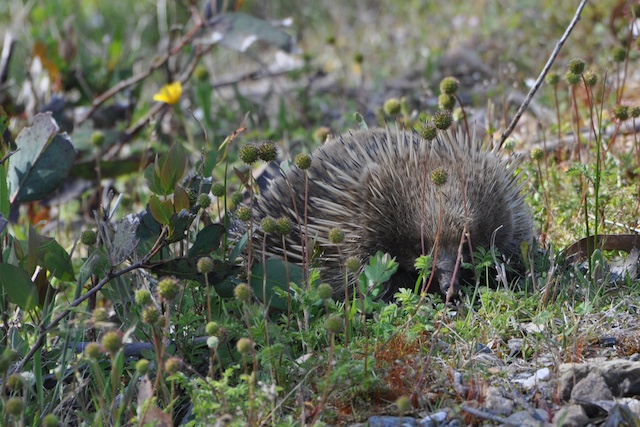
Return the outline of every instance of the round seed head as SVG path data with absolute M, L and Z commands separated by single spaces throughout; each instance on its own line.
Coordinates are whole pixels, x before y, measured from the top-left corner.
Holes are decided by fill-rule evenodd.
M 114 355 L 121 349 L 123 345 L 122 334 L 116 331 L 110 331 L 105 333 L 102 339 L 102 346 L 107 353 Z
M 612 54 L 612 58 L 614 62 L 622 62 L 626 61 L 627 53 L 626 49 L 620 46 L 618 46 L 613 49 Z
M 253 347 L 253 343 L 249 338 L 243 337 L 238 340 L 236 346 L 238 352 L 243 355 L 247 354 L 251 351 Z
M 247 206 L 240 206 L 236 211 L 237 218 L 241 221 L 249 221 L 251 218 L 251 209 Z
M 209 257 L 202 257 L 198 260 L 197 264 L 197 268 L 198 272 L 203 274 L 207 274 L 213 271 L 214 267 L 214 263 L 212 259 Z
M 238 205 L 243 202 L 244 197 L 241 191 L 236 191 L 238 192 L 233 193 L 231 197 L 231 200 L 234 205 Z
M 323 283 L 318 286 L 318 293 L 319 297 L 323 300 L 326 300 L 331 299 L 333 293 L 333 289 L 331 285 L 327 283 Z
M 629 107 L 625 105 L 619 105 L 621 104 L 614 106 L 614 116 L 620 121 L 624 121 L 628 119 L 629 117 Z
M 150 291 L 146 289 L 138 289 L 135 294 L 134 298 L 137 305 L 143 307 L 152 303 L 152 297 Z
M 102 348 L 101 345 L 96 342 L 92 342 L 87 344 L 84 350 L 86 356 L 94 360 L 99 358 L 102 352 Z
M 559 82 L 560 78 L 558 74 L 554 72 L 550 72 L 546 77 L 546 83 L 552 86 L 556 86 Z
M 327 318 L 327 319 L 325 323 L 325 326 L 330 333 L 333 334 L 337 334 L 339 333 L 344 329 L 342 317 L 337 315 L 332 315 Z
M 541 160 L 543 158 L 544 154 L 543 150 L 539 147 L 536 147 L 531 150 L 530 155 L 532 159 L 532 160 L 536 161 L 536 162 Z
M 92 320 L 94 323 L 99 322 L 105 322 L 107 321 L 109 317 L 108 313 L 106 309 L 101 307 L 97 307 L 92 313 Z
M 164 367 L 166 372 L 170 375 L 172 375 L 176 373 L 180 370 L 182 364 L 182 360 L 180 358 L 174 357 L 169 357 L 165 362 Z
M 6 401 L 5 405 L 5 409 L 7 413 L 17 418 L 21 416 L 23 412 L 24 408 L 24 403 L 22 398 L 16 397 L 12 397 Z
M 285 236 L 291 233 L 293 226 L 293 225 L 290 219 L 285 217 L 281 217 L 276 221 L 277 229 L 277 234 L 281 236 Z
M 431 177 L 432 181 L 435 185 L 439 187 L 443 185 L 447 182 L 448 175 L 446 171 L 442 168 L 438 168 L 432 172 Z
M 152 326 L 156 325 L 161 316 L 160 317 L 160 312 L 155 306 L 151 306 L 144 309 L 142 313 L 142 318 L 143 322 Z
M 43 419 L 42 427 L 58 427 L 59 423 L 59 420 L 57 416 L 53 414 L 47 414 Z
M 237 300 L 241 302 L 248 302 L 251 296 L 252 292 L 251 287 L 246 283 L 241 283 L 234 288 L 234 295 Z
M 446 110 L 438 110 L 434 115 L 433 121 L 436 127 L 441 130 L 444 130 L 450 127 L 453 121 L 453 118 L 451 112 Z
M 504 142 L 503 148 L 507 151 L 512 151 L 515 149 L 516 141 L 514 138 L 509 138 Z
M 198 205 L 205 209 L 210 206 L 211 202 L 211 200 L 208 194 L 200 194 L 198 197 Z
M 198 65 L 195 69 L 193 74 L 196 81 L 201 82 L 207 81 L 209 77 L 209 72 L 206 66 L 202 65 Z
M 345 264 L 347 271 L 354 273 L 358 272 L 361 266 L 360 260 L 354 257 L 349 257 L 351 258 L 348 258 Z
M 640 117 L 640 106 L 632 106 L 630 107 L 629 108 L 629 114 L 632 118 L 636 118 Z
M 329 231 L 329 241 L 334 244 L 339 244 L 343 242 L 344 240 L 344 232 L 338 228 L 334 228 Z
M 267 234 L 272 234 L 277 232 L 277 225 L 276 220 L 271 217 L 265 217 L 261 222 L 261 227 L 264 233 Z
M 294 163 L 295 163 L 297 167 L 303 170 L 308 170 L 311 165 L 311 157 L 307 154 L 298 154 L 295 159 Z
M 12 373 L 7 379 L 7 380 L 6 384 L 9 389 L 13 391 L 16 391 L 20 389 L 22 385 L 22 380 L 20 374 L 16 373 Z
M 434 140 L 436 138 L 437 134 L 437 130 L 436 126 L 432 123 L 428 122 L 423 124 L 421 130 L 421 135 L 425 140 L 430 141 Z
M 259 154 L 258 150 L 255 144 L 249 143 L 242 146 L 239 153 L 240 158 L 245 164 L 250 165 L 258 160 Z
M 364 60 L 364 56 L 361 52 L 357 52 L 354 56 L 354 62 L 358 64 L 362 64 Z
M 96 131 L 91 134 L 90 141 L 91 144 L 99 148 L 103 146 L 105 141 L 105 137 L 103 132 L 101 131 Z
M 439 95 L 438 100 L 438 105 L 439 109 L 444 110 L 451 110 L 455 107 L 456 99 L 454 96 L 446 93 L 443 93 Z
M 211 321 L 213 322 L 208 322 L 206 326 L 206 331 L 207 335 L 212 336 L 217 336 L 217 335 L 220 330 L 220 325 L 216 322 Z
M 273 141 L 264 141 L 258 146 L 259 158 L 263 161 L 267 162 L 276 161 L 278 152 L 276 146 Z
M 221 183 L 217 183 L 212 186 L 212 190 L 211 191 L 214 197 L 220 198 L 224 196 L 226 192 L 225 186 Z
M 91 230 L 86 230 L 82 232 L 81 237 L 81 242 L 86 245 L 88 246 L 92 246 L 96 244 L 97 240 L 97 235 L 95 231 Z
M 580 81 L 580 75 L 570 72 L 572 71 L 567 71 L 564 76 L 565 80 L 569 85 L 573 86 L 579 83 Z
M 459 87 L 459 82 L 456 78 L 452 77 L 445 77 L 440 83 L 440 91 L 445 94 L 452 95 L 453 95 L 458 92 L 457 91 Z
M 574 73 L 572 74 L 581 75 L 585 70 L 586 63 L 580 58 L 575 58 L 571 60 L 570 60 L 568 64 L 568 68 L 569 72 Z
M 136 368 L 137 373 L 141 376 L 146 374 L 149 370 L 150 366 L 150 361 L 146 359 L 141 359 L 137 361 L 135 366 Z
M 584 75 L 585 84 L 586 86 L 591 88 L 593 87 L 597 84 L 598 80 L 598 75 L 592 71 L 587 71 Z
M 410 400 L 406 395 L 405 397 L 404 395 L 399 397 L 396 401 L 396 405 L 400 414 L 405 414 L 411 411 L 412 409 L 412 405 Z
M 171 301 L 175 299 L 179 294 L 181 290 L 180 285 L 176 279 L 172 277 L 166 277 L 159 282 L 157 288 L 158 296 L 162 299 L 167 301 Z
M 391 98 L 387 100 L 386 100 L 383 106 L 383 110 L 386 116 L 395 116 L 401 113 L 401 105 L 400 101 L 396 98 Z

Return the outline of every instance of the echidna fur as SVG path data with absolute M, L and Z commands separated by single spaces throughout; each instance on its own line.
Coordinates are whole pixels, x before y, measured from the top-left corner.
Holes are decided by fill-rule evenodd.
M 490 148 L 460 133 L 441 132 L 435 140 L 428 141 L 415 131 L 386 128 L 354 131 L 331 139 L 313 153 L 307 181 L 303 171 L 294 166 L 272 181 L 254 203 L 254 213 L 257 224 L 264 217 L 288 217 L 294 225 L 294 231 L 287 237 L 286 248 L 288 259 L 301 264 L 304 256 L 300 238 L 304 229 L 305 197 L 307 193 L 307 219 L 309 250 L 320 254 L 312 264 L 321 269 L 321 280 L 332 284 L 335 298 L 344 299 L 344 262 L 353 256 L 364 266 L 370 257 L 380 251 L 394 256 L 399 264 L 398 270 L 386 284 L 381 298 L 389 300 L 399 288 L 414 288 L 418 276 L 414 266 L 416 258 L 423 254 L 436 255 L 435 277 L 440 290 L 445 294 L 452 283 L 457 293 L 460 280 L 460 270 L 456 265 L 462 234 L 466 228 L 471 245 L 463 245 L 464 261 L 470 261 L 469 247 L 497 248 L 506 259 L 520 259 L 521 242 L 533 240 L 533 226 L 530 214 L 521 194 L 522 185 L 517 183 L 514 157 L 505 158 L 497 148 Z M 281 237 L 267 236 L 267 256 L 283 256 Z M 439 187 L 431 181 L 431 172 L 442 168 L 447 174 L 447 181 Z M 345 235 L 343 243 L 334 244 L 329 241 L 329 230 L 339 228 Z M 259 252 L 261 235 L 253 247 Z M 353 274 L 348 285 L 353 286 Z

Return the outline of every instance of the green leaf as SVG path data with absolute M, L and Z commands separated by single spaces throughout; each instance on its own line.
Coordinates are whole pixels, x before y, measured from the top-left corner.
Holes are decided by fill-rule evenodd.
M 160 200 L 155 194 L 150 197 L 149 203 L 149 209 L 154 219 L 159 223 L 163 225 L 169 225 L 174 212 L 173 209 L 173 204 L 171 200 Z
M 190 257 L 202 255 L 206 255 L 217 249 L 220 245 L 221 238 L 225 230 L 223 224 L 210 224 L 197 233 L 196 240 L 188 252 L 188 256 Z
M 6 169 L 4 165 L 0 165 L 0 212 L 4 217 L 8 217 L 10 209 L 9 192 L 7 182 L 7 176 Z M 2 153 L 0 150 L 0 157 L 2 157 Z
M 67 135 L 56 135 L 58 128 L 50 113 L 36 115 L 32 126 L 22 130 L 16 139 L 16 144 L 19 151 L 11 157 L 8 178 L 11 203 L 18 202 L 25 202 L 39 200 L 45 197 L 58 187 L 67 176 L 74 162 L 76 155 L 76 151 Z
M 2 263 L 0 266 L 0 287 L 6 294 L 9 301 L 17 305 L 24 310 L 30 310 L 36 307 L 38 300 L 38 294 L 36 286 L 30 279 L 26 272 L 20 268 L 10 264 Z
M 171 194 L 178 183 L 183 176 L 185 172 L 187 164 L 187 159 L 186 154 L 180 143 L 174 143 L 166 154 L 161 157 L 159 162 L 161 186 L 165 195 Z
M 190 207 L 189 197 L 185 189 L 176 184 L 174 192 L 174 211 L 179 212 L 184 209 L 184 210 L 189 211 Z
M 267 259 L 264 264 L 259 263 L 254 266 L 251 271 L 251 286 L 257 298 L 269 306 L 283 311 L 287 309 L 287 301 L 276 294 L 274 290 L 276 287 L 287 291 L 289 282 L 301 283 L 303 275 L 302 269 L 299 265 L 291 263 L 286 263 L 282 260 L 278 259 Z M 266 295 L 266 302 L 264 300 Z
M 156 158 L 155 162 L 149 165 L 145 170 L 144 175 L 147 181 L 150 190 L 155 194 L 160 195 L 164 195 L 162 188 L 159 175 L 157 173 L 157 165 L 158 159 Z
M 53 276 L 61 280 L 71 282 L 75 281 L 73 266 L 69 255 L 59 244 L 54 238 L 43 238 L 38 249 L 38 257 L 40 261 L 40 265 L 50 271 Z
M 111 266 L 107 256 L 102 249 L 98 248 L 92 252 L 81 267 L 78 274 L 77 284 L 81 287 L 88 281 L 92 274 L 104 276 Z

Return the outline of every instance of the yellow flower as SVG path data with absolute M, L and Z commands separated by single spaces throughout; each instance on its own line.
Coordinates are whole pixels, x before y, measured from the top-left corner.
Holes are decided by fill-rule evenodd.
M 179 80 L 165 85 L 160 89 L 160 91 L 153 96 L 153 100 L 165 103 L 170 105 L 174 105 L 178 102 L 180 97 L 182 93 L 182 86 Z

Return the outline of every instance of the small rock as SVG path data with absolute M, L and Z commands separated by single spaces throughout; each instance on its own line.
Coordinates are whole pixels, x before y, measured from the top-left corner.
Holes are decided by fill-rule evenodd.
M 417 419 L 410 417 L 384 416 L 372 416 L 368 418 L 367 425 L 370 427 L 420 427 Z
M 599 401 L 609 401 L 613 400 L 613 396 L 602 375 L 595 371 L 591 371 L 587 376 L 579 381 L 574 387 L 571 393 L 571 400 L 581 405 L 588 416 L 595 416 L 600 412 L 600 408 L 598 406 L 588 404 L 588 402 Z
M 427 416 L 419 421 L 420 427 L 431 427 L 442 426 L 447 417 L 447 411 L 440 411 Z
M 488 387 L 485 393 L 484 398 L 484 402 L 483 406 L 486 411 L 496 414 L 501 415 L 505 415 L 513 413 L 515 405 L 512 400 L 504 397 L 501 392 L 499 388 L 495 387 Z
M 571 427 L 583 427 L 589 423 L 589 418 L 586 414 L 582 406 L 578 405 L 569 405 L 561 408 L 557 411 L 553 418 L 553 424 L 558 426 Z
M 631 397 L 640 394 L 640 362 L 621 359 L 594 363 L 573 364 L 571 363 L 561 364 L 559 368 L 559 375 L 558 390 L 562 399 L 566 401 L 570 399 L 572 390 L 575 384 L 587 376 L 591 371 L 595 371 L 600 374 L 609 388 L 613 396 L 618 397 Z
M 547 381 L 550 377 L 550 370 L 547 368 L 542 368 L 537 371 L 531 376 L 525 379 L 516 379 L 512 382 L 520 383 L 526 390 L 529 390 L 536 386 L 543 381 Z
M 535 415 L 527 411 L 520 411 L 513 414 L 509 416 L 506 420 L 509 425 L 516 425 L 524 427 L 537 427 L 548 424 L 548 415 L 546 411 L 539 409 L 535 409 Z

